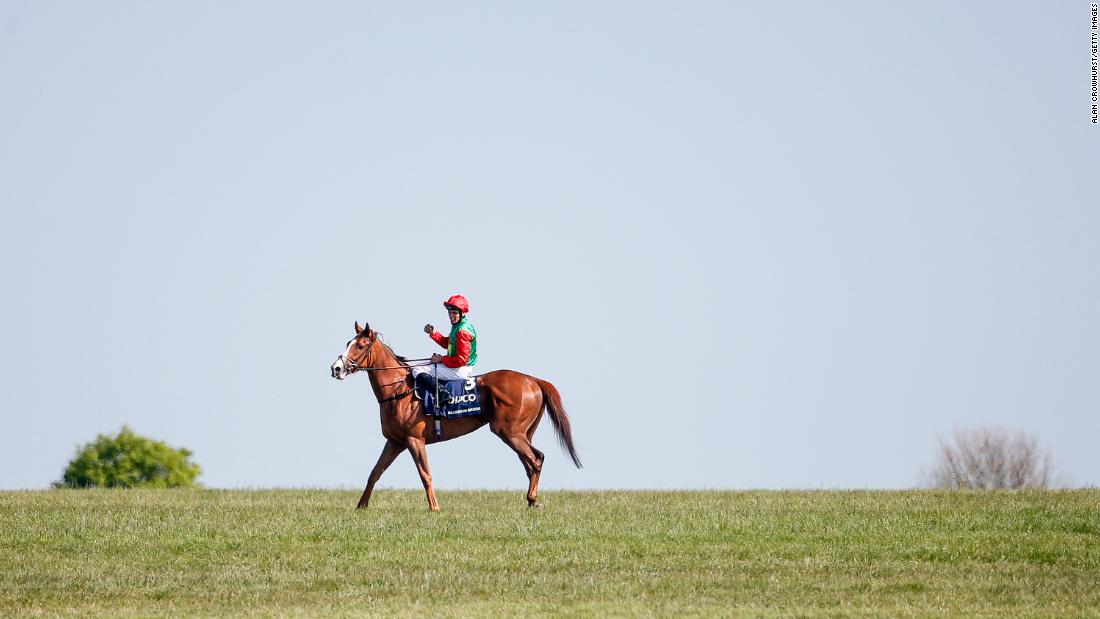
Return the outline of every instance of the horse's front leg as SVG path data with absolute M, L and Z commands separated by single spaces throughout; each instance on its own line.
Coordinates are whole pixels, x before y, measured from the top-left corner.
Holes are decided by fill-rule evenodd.
M 440 509 L 434 493 L 430 471 L 427 458 L 426 447 L 423 440 L 415 439 L 410 439 L 408 445 L 408 449 L 416 465 L 425 489 L 430 511 L 437 511 Z
M 401 452 L 403 448 L 401 444 L 391 440 L 387 440 L 382 452 L 369 477 L 367 485 L 357 505 L 357 509 L 364 509 L 368 507 L 369 500 L 375 485 L 385 471 Z

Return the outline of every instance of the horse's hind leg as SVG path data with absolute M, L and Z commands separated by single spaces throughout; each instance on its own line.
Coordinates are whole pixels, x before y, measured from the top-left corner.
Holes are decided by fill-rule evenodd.
M 533 446 L 533 437 L 542 416 L 538 415 L 526 434 L 528 445 L 533 453 L 538 464 L 533 474 L 533 478 L 530 481 L 529 496 L 535 496 L 537 505 L 537 490 L 542 467 L 545 457 L 543 453 Z
M 538 506 L 537 496 L 539 480 L 544 459 L 544 454 L 533 447 L 528 437 L 522 434 L 516 435 L 499 434 L 500 438 L 516 452 L 522 463 L 529 479 L 529 486 L 527 497 L 529 507 Z
M 544 460 L 544 454 L 528 442 L 528 444 L 533 454 L 536 465 L 532 467 L 532 471 L 529 475 L 529 481 L 528 502 L 530 507 L 538 506 L 537 495 L 539 481 Z
M 367 508 L 374 487 L 384 472 L 402 451 L 404 447 L 399 443 L 388 440 L 375 466 L 370 474 L 367 485 L 357 505 L 357 509 L 363 509 Z

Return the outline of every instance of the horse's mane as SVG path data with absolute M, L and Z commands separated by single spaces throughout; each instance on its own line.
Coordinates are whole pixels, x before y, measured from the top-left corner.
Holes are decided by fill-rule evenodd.
M 375 340 L 379 343 L 389 352 L 391 356 L 395 358 L 400 365 L 408 368 L 407 358 L 403 356 L 396 354 L 394 350 L 384 341 L 383 336 L 379 331 L 375 331 Z

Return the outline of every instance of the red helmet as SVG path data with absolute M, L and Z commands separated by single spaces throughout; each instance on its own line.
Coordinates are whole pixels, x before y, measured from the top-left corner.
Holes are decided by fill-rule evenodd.
M 454 295 L 444 302 L 444 306 L 449 309 L 454 308 L 464 314 L 469 312 L 469 304 L 465 297 L 461 295 Z

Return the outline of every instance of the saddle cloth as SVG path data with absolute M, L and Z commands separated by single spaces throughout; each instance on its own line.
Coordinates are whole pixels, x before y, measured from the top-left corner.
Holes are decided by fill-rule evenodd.
M 435 395 L 432 390 L 416 387 L 418 395 L 422 401 L 426 412 L 430 415 L 447 419 L 451 419 L 477 415 L 481 413 L 481 397 L 474 378 L 466 380 L 439 381 L 441 388 L 446 390 L 452 397 L 452 402 L 441 408 L 435 400 Z

